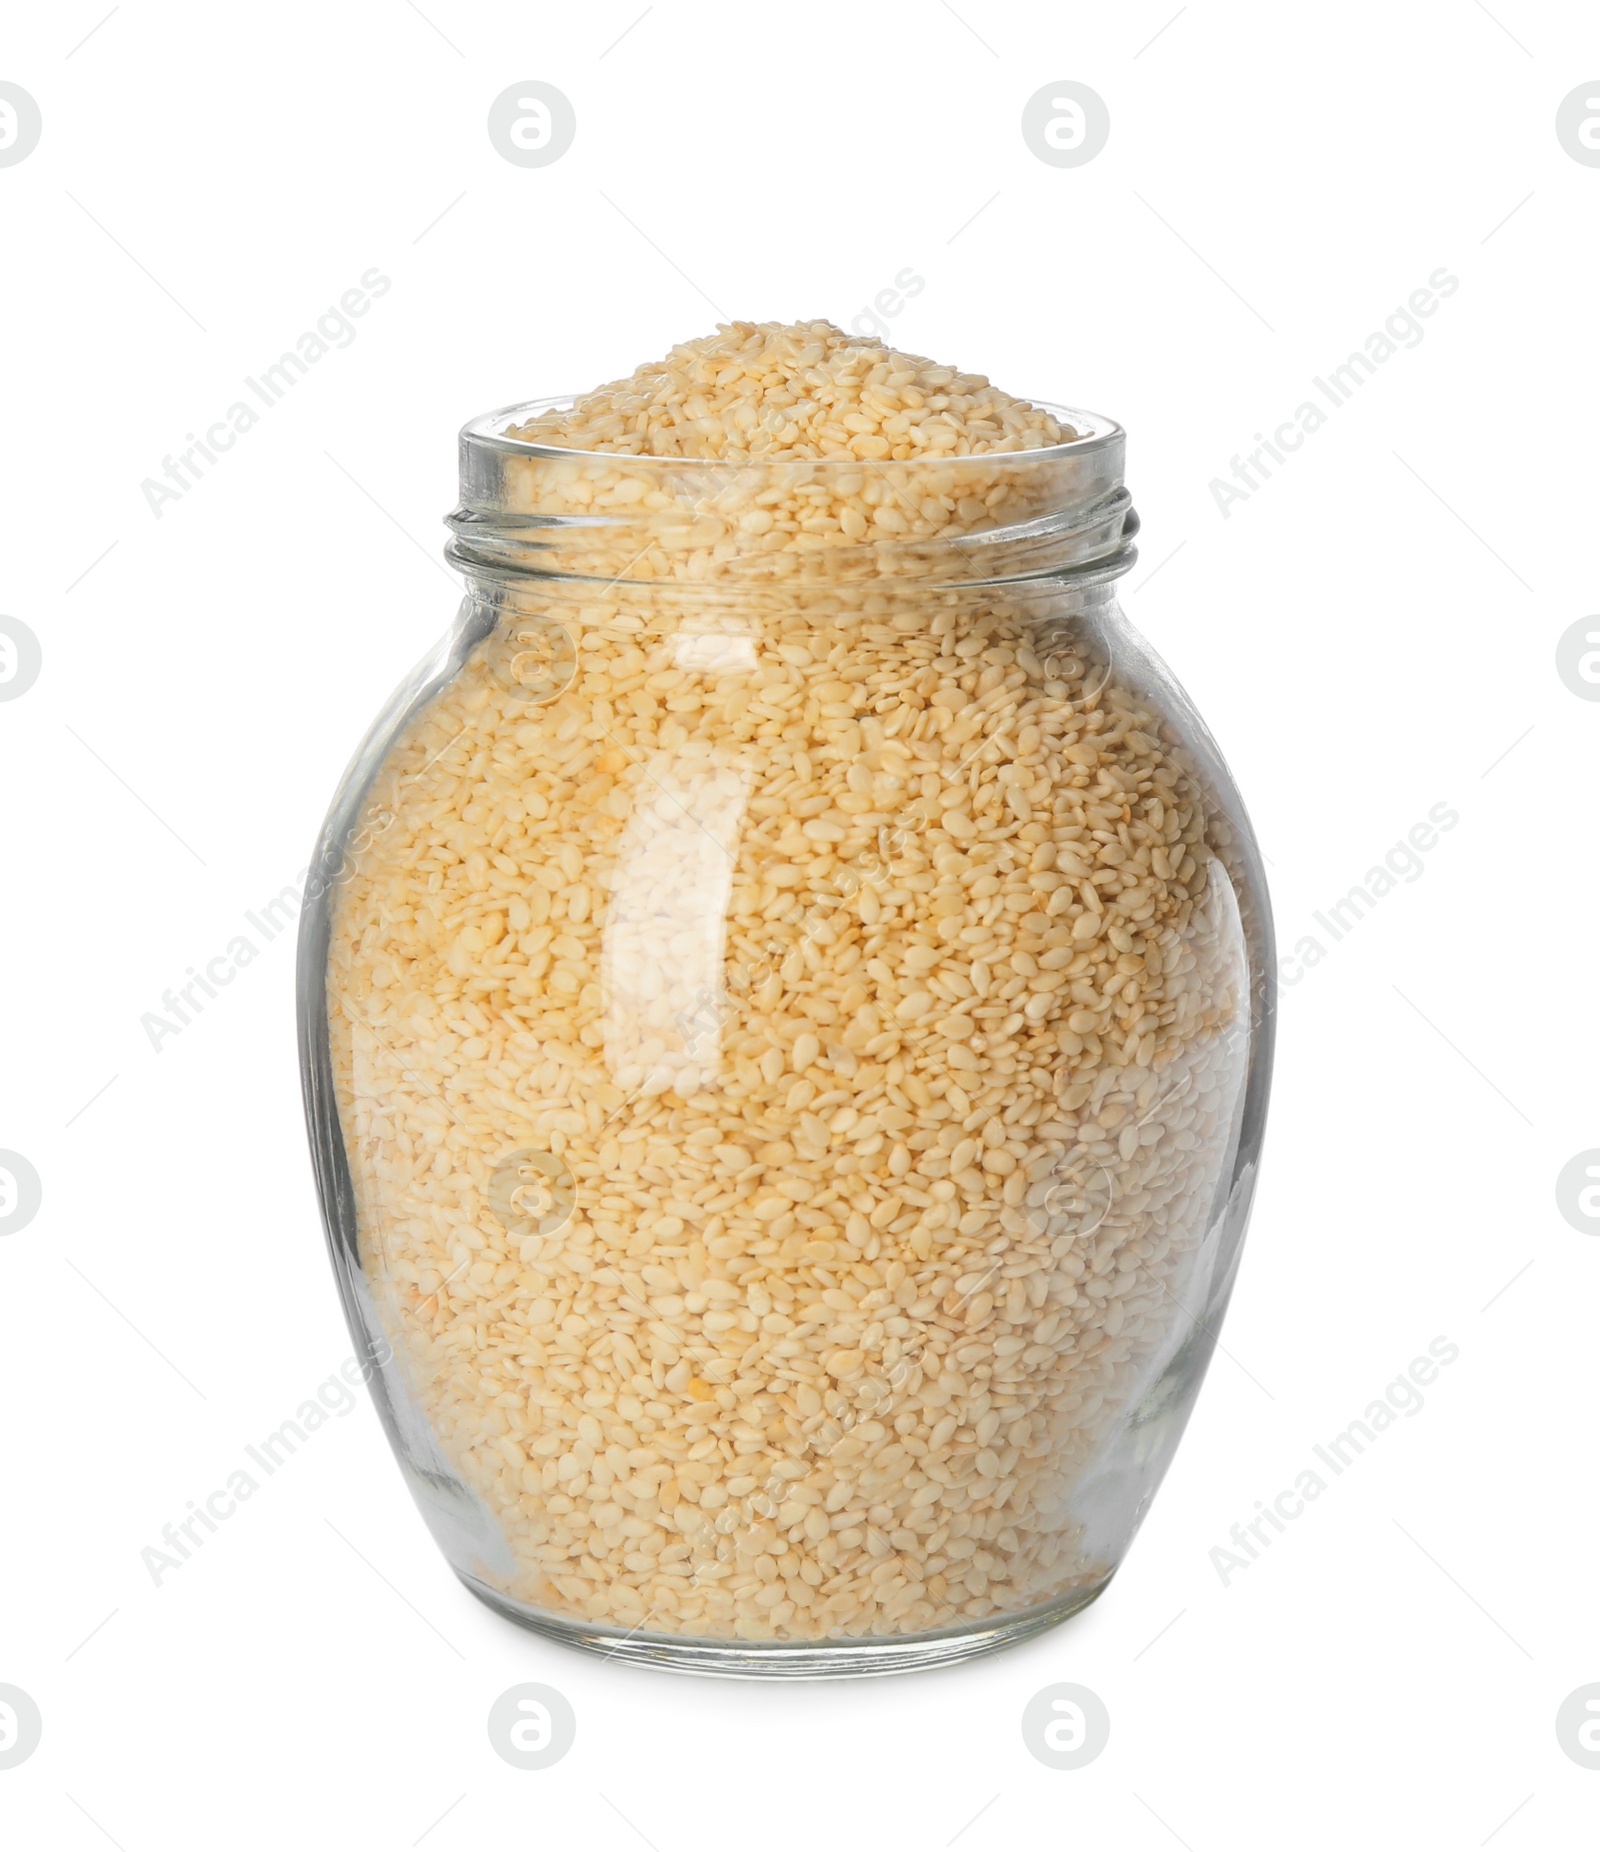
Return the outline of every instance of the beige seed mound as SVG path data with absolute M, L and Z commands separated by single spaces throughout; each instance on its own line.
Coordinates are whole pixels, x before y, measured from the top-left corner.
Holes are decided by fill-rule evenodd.
M 851 458 L 863 460 L 949 457 L 1033 449 L 1069 441 L 1075 434 L 1050 414 L 993 387 L 986 378 L 891 349 L 876 338 L 849 335 L 828 321 L 720 324 L 716 334 L 677 345 L 665 358 L 583 396 L 569 409 L 546 412 L 509 433 L 525 440 L 587 450 L 683 458 Z

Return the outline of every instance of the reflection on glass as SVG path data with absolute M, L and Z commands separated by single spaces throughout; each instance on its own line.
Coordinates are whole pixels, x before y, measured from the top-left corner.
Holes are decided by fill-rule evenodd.
M 620 842 L 603 940 L 604 1042 L 607 1064 L 617 1085 L 647 1097 L 672 1089 L 685 1098 L 712 1084 L 717 1071 L 725 1003 L 723 977 L 726 918 L 738 835 L 749 784 L 748 772 L 687 748 L 652 753 L 642 766 L 637 799 Z M 706 637 L 697 641 L 736 644 L 749 639 Z

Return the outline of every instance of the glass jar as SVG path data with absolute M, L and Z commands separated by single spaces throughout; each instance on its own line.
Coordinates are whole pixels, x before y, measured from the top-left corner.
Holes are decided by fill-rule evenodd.
M 1174 1451 L 1211 1353 L 1246 1223 L 1269 1091 L 1273 966 L 1264 879 L 1239 796 L 1200 719 L 1118 610 L 1113 585 L 1134 559 L 1122 429 L 1106 418 L 1060 409 L 1076 438 L 1049 449 L 930 460 L 713 462 L 564 450 L 515 436 L 532 404 L 466 426 L 449 558 L 467 583 L 454 631 L 397 692 L 348 769 L 319 843 L 301 937 L 300 1027 L 310 1141 L 337 1280 L 391 1441 L 418 1504 L 457 1576 L 492 1608 L 548 1636 L 635 1662 L 734 1675 L 879 1673 L 959 1660 L 1034 1634 L 1093 1600 L 1115 1571 Z

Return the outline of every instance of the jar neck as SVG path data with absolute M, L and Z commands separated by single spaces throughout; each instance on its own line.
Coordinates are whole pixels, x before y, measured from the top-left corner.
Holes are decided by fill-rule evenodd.
M 1051 449 L 929 459 L 793 458 L 719 461 L 558 450 L 505 436 L 532 408 L 515 407 L 470 424 L 460 436 L 461 505 L 446 519 L 453 535 L 445 555 L 461 572 L 486 583 L 558 578 L 613 585 L 677 582 L 735 587 L 953 586 L 1052 577 L 1099 583 L 1119 577 L 1132 565 L 1138 521 L 1122 479 L 1125 436 L 1111 421 L 1061 408 L 1082 437 Z
M 670 666 L 716 677 L 756 669 L 763 652 L 780 640 L 799 643 L 811 631 L 830 634 L 829 650 L 856 639 L 878 652 L 901 644 L 925 657 L 927 640 L 970 634 L 974 620 L 1000 615 L 1024 631 L 1039 662 L 1053 655 L 1108 661 L 1126 642 L 1114 580 L 1056 574 L 948 585 L 876 581 L 870 584 L 753 584 L 676 581 L 600 583 L 571 575 L 471 570 L 457 622 L 467 648 L 488 644 L 488 672 L 541 705 L 563 691 L 575 674 L 585 639 L 667 652 Z

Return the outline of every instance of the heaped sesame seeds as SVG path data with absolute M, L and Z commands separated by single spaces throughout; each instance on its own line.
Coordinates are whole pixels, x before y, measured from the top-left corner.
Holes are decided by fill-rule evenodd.
M 1107 1568 L 1073 1503 L 1132 1403 L 1191 1327 L 1184 1311 L 1232 1135 L 1245 1057 L 1243 952 L 1232 889 L 1216 857 L 1221 825 L 1185 764 L 1170 718 L 1096 647 L 1097 598 L 1055 583 L 907 584 L 839 519 L 849 493 L 808 499 L 743 471 L 740 494 L 772 515 L 687 575 L 669 546 L 646 580 L 549 578 L 490 593 L 507 617 L 398 740 L 376 781 L 393 824 L 364 851 L 337 899 L 328 985 L 335 1065 L 368 1279 L 444 1457 L 499 1522 L 515 1569 L 475 1572 L 529 1608 L 666 1634 L 760 1641 L 903 1635 L 1014 1614 L 1102 1580 Z M 875 436 L 937 463 L 953 432 L 958 456 L 1063 442 L 1059 423 L 975 380 L 817 325 L 735 325 L 514 434 L 549 444 L 668 457 L 831 456 L 870 475 Z M 702 589 L 770 531 L 794 539 L 821 518 L 847 570 L 833 583 Z M 534 694 L 508 670 L 532 620 L 571 658 Z
M 665 358 L 579 398 L 570 409 L 545 413 L 512 430 L 525 440 L 585 450 L 690 458 L 816 457 L 869 460 L 948 457 L 1041 448 L 1075 436 L 1054 417 L 993 387 L 986 379 L 888 349 L 878 340 L 851 336 L 825 320 L 792 324 L 739 322 L 723 325 L 714 335 L 678 345 Z

